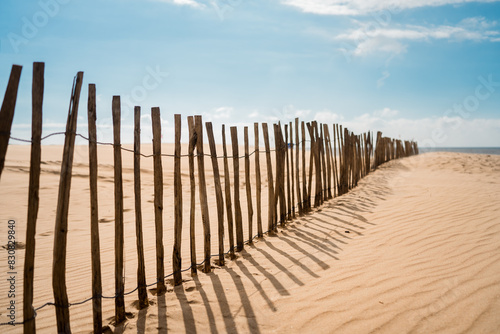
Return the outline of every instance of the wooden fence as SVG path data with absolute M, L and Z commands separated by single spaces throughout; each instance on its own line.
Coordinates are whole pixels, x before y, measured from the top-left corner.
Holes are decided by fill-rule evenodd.
M 237 127 L 230 127 L 232 154 L 227 153 L 225 125 L 222 126 L 222 155 L 217 151 L 212 123 L 203 121 L 201 116 L 187 117 L 189 136 L 187 156 L 181 155 L 181 143 L 182 115 L 174 115 L 175 130 L 174 177 L 174 237 L 172 257 L 174 285 L 182 284 L 181 255 L 181 233 L 184 221 L 182 209 L 184 205 L 181 178 L 181 159 L 188 158 L 190 187 L 189 200 L 190 212 L 188 228 L 190 232 L 190 272 L 196 276 L 198 266 L 195 248 L 195 203 L 197 194 L 200 202 L 203 231 L 203 272 L 208 273 L 212 270 L 210 218 L 217 219 L 218 249 L 216 263 L 223 267 L 226 253 L 231 256 L 244 249 L 243 222 L 240 195 L 240 159 L 244 164 L 249 244 L 254 238 L 278 231 L 278 226 L 321 205 L 328 200 L 346 193 L 374 168 L 390 160 L 418 154 L 417 143 L 386 138 L 378 131 L 375 149 L 373 136 L 370 132 L 356 135 L 337 123 L 331 126 L 314 121 L 305 123 L 297 118 L 287 124 L 273 124 L 272 130 L 267 123 L 254 123 L 254 151 L 250 153 L 249 128 L 244 126 L 244 153 L 240 157 Z M 70 333 L 69 304 L 66 287 L 66 249 L 68 225 L 68 212 L 79 100 L 83 81 L 83 73 L 79 71 L 74 81 L 67 121 L 55 223 L 52 275 L 54 302 L 49 304 L 55 306 L 58 332 Z M 35 333 L 35 310 L 33 306 L 33 277 L 35 253 L 35 234 L 39 200 L 38 196 L 41 156 L 42 109 L 44 85 L 44 63 L 33 63 L 31 155 L 24 276 L 23 323 L 25 333 Z M 96 87 L 90 83 L 88 97 L 88 125 L 92 286 L 93 328 L 95 333 L 102 333 L 102 295 L 97 186 Z M 115 319 L 118 324 L 125 320 L 124 285 L 124 239 L 122 161 L 120 96 L 114 96 L 112 102 L 114 161 L 115 227 Z M 163 180 L 160 109 L 156 107 L 151 110 L 153 143 L 154 193 L 154 205 L 156 241 L 156 286 L 158 295 L 166 292 L 164 263 L 165 259 L 163 237 Z M 141 196 L 140 107 L 134 107 L 134 183 L 136 243 L 138 262 L 136 287 L 140 308 L 148 307 L 142 225 Z M 13 66 L 0 114 L 0 178 L 3 169 L 15 107 L 21 71 L 21 66 Z M 214 179 L 217 217 L 209 217 L 205 171 L 205 156 L 210 158 Z M 262 195 L 261 154 L 265 155 L 268 196 L 268 220 L 266 225 L 262 218 Z M 253 161 L 256 179 L 254 190 L 250 181 L 250 167 Z M 210 153 L 204 153 L 204 138 L 208 138 Z M 264 151 L 260 149 L 260 130 L 264 140 Z M 274 148 L 270 139 L 270 129 L 274 134 Z M 229 249 L 224 248 L 225 237 L 229 239 Z M 233 173 L 229 169 L 229 158 L 233 163 Z M 198 171 L 198 180 L 195 179 L 195 160 Z M 222 162 L 223 181 L 219 169 Z M 275 157 L 274 167 L 272 161 L 272 151 Z M 254 223 L 257 231 L 254 235 Z

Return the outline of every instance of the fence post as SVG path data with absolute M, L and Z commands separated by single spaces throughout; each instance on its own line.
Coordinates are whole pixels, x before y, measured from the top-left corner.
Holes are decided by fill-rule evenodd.
M 334 186 L 333 184 L 334 189 L 333 196 L 336 197 L 338 196 L 338 177 L 337 158 L 336 129 L 336 124 L 333 124 L 333 129 L 332 127 L 333 133 L 333 157 L 332 161 L 333 165 L 333 180 Z
M 303 120 L 301 123 L 302 146 L 302 170 L 303 182 L 302 201 L 302 205 L 303 213 L 308 211 L 310 207 L 310 200 L 308 192 L 307 182 L 306 163 L 306 151 L 305 147 L 306 139 L 305 124 Z
M 89 171 L 90 193 L 91 219 L 91 244 L 92 266 L 92 280 L 93 312 L 93 323 L 94 333 L 102 333 L 102 289 L 101 274 L 100 251 L 99 229 L 98 216 L 98 190 L 97 185 L 98 171 L 96 125 L 96 88 L 94 84 L 89 84 L 88 103 L 88 123 L 89 145 Z
M 293 152 L 294 148 L 293 135 L 293 130 L 292 123 L 290 120 L 289 124 L 290 138 L 290 167 L 291 175 L 290 174 L 291 181 L 291 190 L 292 218 L 296 218 L 295 211 L 295 204 L 296 206 L 295 197 L 295 185 L 294 160 L 294 156 Z
M 69 306 L 66 287 L 66 251 L 67 241 L 68 219 L 69 202 L 74 151 L 74 147 L 79 101 L 83 78 L 83 72 L 78 72 L 73 84 L 71 99 L 66 128 L 65 141 L 63 153 L 59 185 L 58 202 L 56 210 L 56 218 L 54 240 L 52 283 L 55 303 L 57 328 L 59 333 L 71 333 L 70 323 Z
M 122 169 L 121 146 L 120 134 L 121 118 L 120 96 L 113 96 L 112 107 L 114 143 L 114 174 L 115 196 L 115 318 L 117 324 L 125 320 L 124 289 L 124 270 L 123 263 L 124 257 L 123 253 L 124 241 L 123 202 L 123 192 Z
M 0 178 L 3 170 L 10 136 L 11 127 L 14 115 L 15 107 L 17 99 L 18 88 L 22 69 L 22 66 L 17 65 L 13 65 L 11 71 L 9 80 L 0 111 Z
M 328 144 L 330 143 L 330 138 L 327 124 L 323 124 L 324 146 L 324 150 L 326 154 L 326 170 L 327 180 L 325 181 L 327 185 L 327 195 L 326 199 L 331 199 L 332 197 L 332 193 L 331 188 L 332 184 L 331 175 L 332 177 L 331 158 L 331 153 L 330 148 L 332 147 Z
M 327 193 L 329 189 L 330 188 L 326 189 L 324 188 L 327 187 L 327 171 L 325 157 L 325 149 L 326 151 L 325 144 L 325 135 L 323 131 L 323 126 L 320 122 L 319 126 L 320 132 L 320 137 L 319 154 L 321 157 L 322 182 L 322 192 L 321 201 L 322 203 L 326 201 L 328 197 Z M 318 126 L 317 124 L 316 127 Z
M 154 202 L 155 224 L 156 246 L 157 291 L 157 295 L 161 295 L 166 292 L 164 267 L 164 257 L 163 234 L 163 174 L 162 167 L 161 144 L 161 128 L 160 109 L 157 107 L 153 107 L 151 111 L 153 139 L 153 156 L 154 178 Z
M 134 196 L 135 202 L 136 234 L 136 244 L 138 259 L 137 279 L 138 287 L 139 309 L 146 308 L 149 304 L 146 286 L 145 266 L 143 240 L 142 221 L 141 192 L 140 161 L 140 147 L 141 143 L 140 136 L 140 125 L 141 109 L 139 106 L 135 106 L 134 111 Z
M 222 128 L 223 154 L 224 166 L 224 181 L 226 204 L 226 215 L 228 223 L 228 233 L 230 249 L 230 254 L 231 258 L 235 258 L 234 252 L 235 248 L 234 243 L 233 218 L 231 196 L 231 192 L 230 175 L 228 163 L 227 149 L 226 140 L 225 130 L 225 126 L 223 123 Z
M 33 70 L 32 93 L 32 135 L 30 165 L 29 189 L 27 218 L 25 260 L 24 266 L 23 297 L 23 305 L 24 333 L 35 333 L 36 329 L 35 314 L 33 306 L 33 288 L 34 272 L 35 244 L 36 224 L 39 205 L 39 186 L 41 158 L 42 109 L 43 104 L 44 82 L 44 63 L 33 63 Z
M 250 245 L 253 241 L 253 228 L 252 224 L 253 216 L 253 207 L 252 200 L 250 172 L 249 146 L 248 137 L 248 127 L 244 127 L 244 131 L 245 153 L 245 173 L 246 193 L 247 201 L 248 219 L 249 237 L 249 241 Z
M 195 206 L 196 196 L 194 166 L 194 150 L 196 146 L 197 139 L 197 135 L 195 129 L 194 123 L 194 119 L 192 116 L 188 116 L 189 139 L 188 152 L 189 166 L 190 188 L 190 247 L 191 269 L 191 275 L 193 276 L 197 275 L 196 247 L 195 238 Z
M 286 215 L 287 219 L 291 219 L 292 205 L 291 198 L 291 194 L 290 173 L 290 164 L 289 155 L 288 150 L 289 152 L 288 135 L 288 125 L 286 124 L 284 125 L 285 133 L 285 143 L 284 143 L 286 166 L 286 171 L 287 193 L 287 206 Z
M 239 153 L 237 131 L 237 127 L 231 127 L 230 130 L 231 134 L 233 157 L 234 181 L 234 196 L 235 216 L 236 238 L 236 251 L 242 251 L 244 246 L 243 243 L 243 238 L 242 215 L 240 202 L 239 183 Z
M 300 186 L 300 167 L 299 169 L 300 156 L 299 145 L 300 147 L 299 134 L 299 118 L 295 118 L 295 131 L 296 153 L 295 167 L 296 173 L 296 190 L 297 194 L 298 210 L 300 216 L 303 212 L 302 211 L 302 206 L 303 208 L 302 202 Z M 302 143 L 303 147 L 304 143 Z
M 255 149 L 255 167 L 256 179 L 257 213 L 257 220 L 258 238 L 263 237 L 262 219 L 261 208 L 261 181 L 260 164 L 259 133 L 259 124 L 254 122 Z
M 281 134 L 281 126 L 278 124 L 274 124 L 275 144 L 276 169 L 275 202 L 275 210 L 276 214 L 278 211 L 277 207 L 280 207 L 279 213 L 280 213 L 278 222 L 279 221 L 281 225 L 284 225 L 285 221 L 286 212 L 284 196 L 284 169 L 283 162 L 284 164 L 283 140 Z
M 182 211 L 182 192 L 181 169 L 181 114 L 174 114 L 175 136 L 174 163 L 174 243 L 172 257 L 174 280 L 174 286 L 182 284 L 182 276 L 181 271 L 182 261 L 181 252 L 182 230 L 182 218 L 183 220 Z
M 195 129 L 197 136 L 197 153 L 198 167 L 199 189 L 199 193 L 203 226 L 204 234 L 204 267 L 203 272 L 207 273 L 211 272 L 211 243 L 210 224 L 207 197 L 204 162 L 203 133 L 202 116 L 196 114 L 195 119 Z
M 219 168 L 217 155 L 214 137 L 213 132 L 212 123 L 210 122 L 205 123 L 211 153 L 211 157 L 215 188 L 217 206 L 218 222 L 218 231 L 219 253 L 218 265 L 223 266 L 225 262 L 224 257 L 224 205 L 222 192 L 220 178 Z
M 274 231 L 275 227 L 275 200 L 273 184 L 273 178 L 271 157 L 269 140 L 268 127 L 267 123 L 262 123 L 263 134 L 265 146 L 266 153 L 267 173 L 268 179 L 267 177 L 268 189 L 268 231 Z

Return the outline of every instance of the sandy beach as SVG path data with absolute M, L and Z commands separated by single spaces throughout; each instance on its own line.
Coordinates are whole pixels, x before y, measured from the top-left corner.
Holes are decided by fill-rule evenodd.
M 170 282 L 167 293 L 160 297 L 149 291 L 150 307 L 137 310 L 137 292 L 127 295 L 124 300 L 129 319 L 116 327 L 112 324 L 114 300 L 103 299 L 104 324 L 116 333 L 364 333 L 499 333 L 500 327 L 500 156 L 453 153 L 427 153 L 386 163 L 363 179 L 355 189 L 290 222 L 276 233 L 257 240 L 223 267 L 214 266 L 213 272 L 192 277 L 188 271 L 183 273 L 184 284 L 174 288 Z M 69 220 L 67 276 L 69 302 L 76 303 L 91 297 L 91 282 L 88 159 L 87 148 L 82 146 L 75 149 Z M 53 301 L 51 279 L 54 223 L 62 146 L 43 146 L 42 150 L 41 199 L 37 225 L 35 270 L 34 307 Z M 6 244 L 7 220 L 15 220 L 17 241 L 24 242 L 29 171 L 29 146 L 10 146 L 0 184 L 0 230 L 1 245 Z M 114 290 L 114 255 L 113 160 L 111 147 L 99 147 L 99 209 L 103 295 L 112 297 Z M 125 224 L 125 292 L 133 290 L 136 285 L 137 258 L 135 244 L 132 154 L 124 154 Z M 155 260 L 152 159 L 142 159 L 142 197 L 147 283 L 155 282 Z M 173 233 L 173 192 L 167 189 L 173 182 L 173 159 L 164 158 L 164 241 L 166 274 L 171 272 Z M 184 221 L 182 250 L 183 268 L 189 267 L 189 185 L 187 159 L 183 161 Z M 88 302 L 70 307 L 71 325 L 74 333 L 90 333 L 92 329 L 92 304 Z M 211 164 L 206 160 L 212 239 L 212 253 L 216 255 L 217 223 Z M 55 311 L 53 306 L 47 306 L 37 312 L 36 325 L 39 333 L 55 333 Z M 22 284 L 23 250 L 17 249 L 17 320 L 22 321 Z M 0 292 L 7 292 L 7 252 L 3 247 L 0 251 Z M 262 156 L 263 194 L 262 218 L 267 223 L 265 167 Z M 203 252 L 201 218 L 197 216 L 198 258 L 200 263 Z M 244 236 L 248 239 L 245 190 L 241 184 Z M 2 295 L 0 302 L 0 322 L 6 321 L 7 299 Z M 0 332 L 22 333 L 22 326 L 3 326 Z M 164 144 L 163 153 L 173 152 L 172 146 Z M 143 153 L 149 154 L 150 146 L 144 145 Z

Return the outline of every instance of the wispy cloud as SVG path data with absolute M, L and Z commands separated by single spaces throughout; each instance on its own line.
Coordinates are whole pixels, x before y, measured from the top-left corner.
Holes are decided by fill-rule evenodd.
M 398 0 L 353 0 L 349 1 L 341 0 L 282 0 L 283 4 L 295 7 L 304 12 L 322 15 L 364 15 L 388 9 L 395 11 L 422 7 L 450 5 L 456 5 L 474 2 L 481 2 L 486 3 L 500 1 L 498 0 L 422 0 L 418 1 Z
M 334 40 L 350 43 L 351 50 L 347 50 L 345 45 L 342 50 L 356 56 L 364 56 L 376 53 L 401 54 L 407 51 L 408 45 L 404 42 L 419 41 L 446 40 L 453 41 L 500 42 L 500 32 L 492 29 L 497 26 L 497 21 L 489 21 L 482 17 L 474 17 L 464 19 L 456 25 L 425 26 L 419 25 L 407 25 L 395 24 L 391 27 L 386 27 L 380 26 L 374 28 L 367 23 L 358 21 L 354 21 L 357 27 L 340 34 L 330 37 Z
M 202 3 L 197 1 L 191 0 L 152 0 L 155 1 L 160 2 L 171 3 L 177 5 L 183 5 L 192 7 L 197 8 L 203 8 L 206 6 Z

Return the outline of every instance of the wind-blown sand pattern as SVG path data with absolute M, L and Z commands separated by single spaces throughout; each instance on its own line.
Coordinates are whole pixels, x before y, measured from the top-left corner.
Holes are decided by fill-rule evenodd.
M 499 333 L 500 326 L 500 156 L 447 153 L 428 153 L 422 155 L 391 161 L 366 177 L 349 193 L 325 203 L 322 207 L 289 223 L 276 234 L 257 240 L 224 267 L 216 267 L 213 273 L 190 277 L 189 272 L 183 273 L 184 285 L 174 288 L 169 284 L 167 294 L 159 297 L 149 294 L 151 306 L 139 312 L 135 307 L 136 291 L 125 298 L 129 319 L 118 327 L 110 326 L 115 332 L 264 333 Z M 91 296 L 88 177 L 87 152 L 75 154 L 69 219 L 67 279 L 69 300 L 74 304 Z M 52 300 L 51 276 L 54 218 L 60 159 L 60 147 L 42 147 L 42 169 L 35 267 L 35 307 Z M 0 213 L 2 221 L 16 218 L 18 238 L 24 239 L 27 196 L 29 147 L 10 146 L 0 185 Z M 113 257 L 112 157 L 100 148 L 99 208 L 104 295 L 111 296 L 114 290 Z M 143 204 L 147 283 L 155 282 L 154 231 L 152 211 L 152 160 L 142 159 Z M 126 292 L 135 287 L 136 264 L 133 193 L 125 191 L 125 254 Z M 173 225 L 173 192 L 165 191 L 165 249 L 166 273 L 171 272 Z M 91 302 L 70 307 L 72 332 L 87 333 L 91 332 Z M 38 311 L 37 328 L 39 333 L 53 333 L 55 329 L 55 313 L 53 305 Z M 188 223 L 188 206 L 185 202 L 183 241 L 183 269 L 189 264 Z M 131 187 L 131 156 L 124 154 L 125 187 Z M 114 315 L 113 300 L 103 300 L 104 318 L 107 324 Z M 216 253 L 216 220 L 215 205 L 210 205 L 213 242 L 212 253 Z M 165 167 L 165 184 L 173 184 L 169 159 Z M 22 332 L 22 326 L 0 328 L 2 332 Z M 209 203 L 215 203 L 214 188 L 209 184 Z M 3 297 L 0 306 L 0 319 L 4 319 L 6 305 Z M 21 293 L 18 295 L 18 319 L 22 319 Z M 6 251 L 0 250 L 0 263 L 6 263 Z M 1 241 L 6 234 L 5 224 L 0 224 Z M 22 268 L 22 251 L 18 250 L 18 267 Z M 198 242 L 198 261 L 202 258 L 202 244 Z M 6 281 L 1 279 L 0 291 L 6 291 Z M 203 229 L 198 218 L 198 234 Z M 183 179 L 183 187 L 189 187 L 188 182 Z M 242 191 L 242 204 L 247 202 Z

